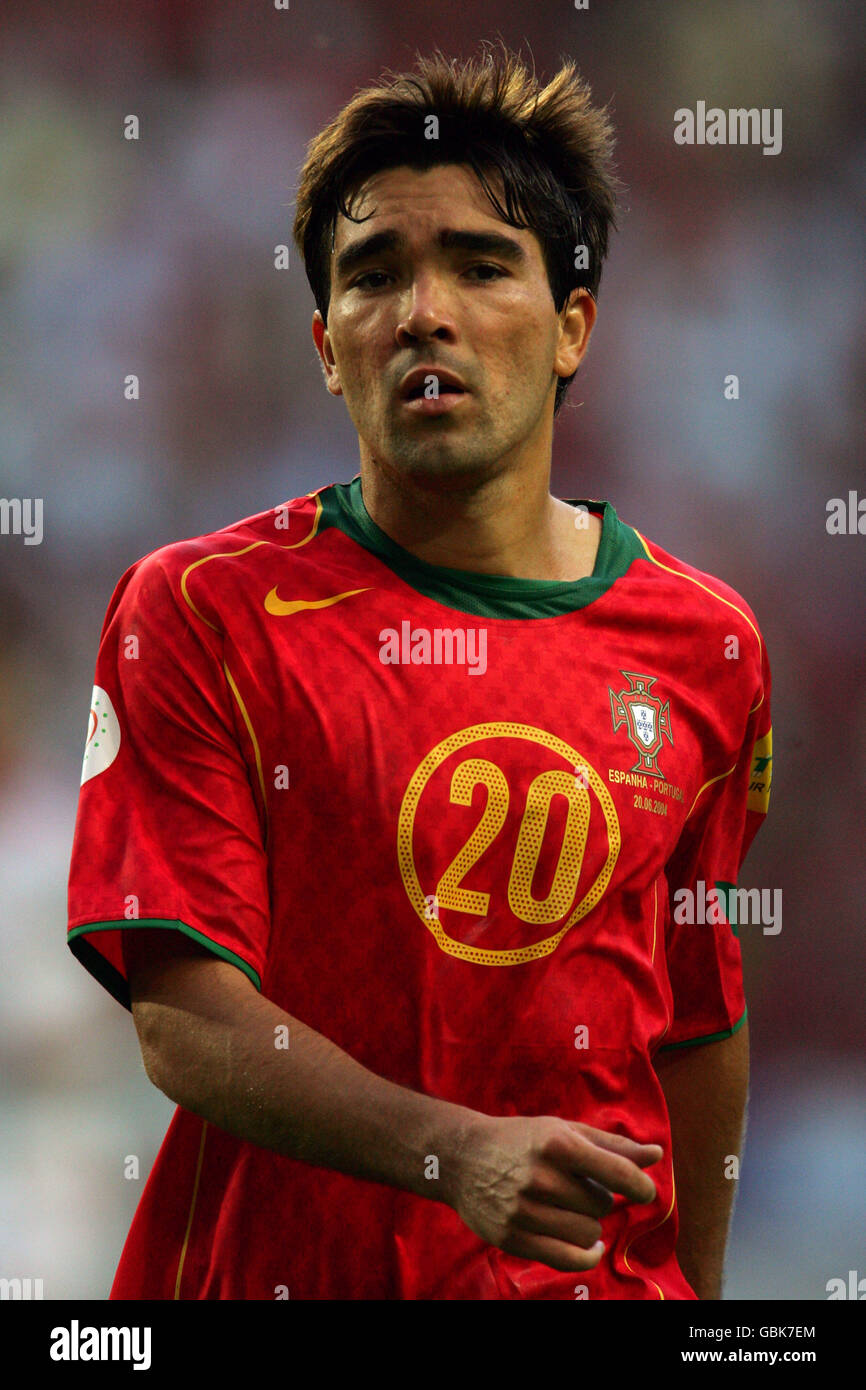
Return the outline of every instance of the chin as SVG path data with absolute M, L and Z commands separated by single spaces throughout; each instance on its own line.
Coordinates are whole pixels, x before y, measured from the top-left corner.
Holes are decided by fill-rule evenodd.
M 432 441 L 423 447 L 413 446 L 398 447 L 388 455 L 391 469 L 401 477 L 411 477 L 415 483 L 422 486 L 455 489 L 475 487 L 485 482 L 498 471 L 497 464 L 500 454 L 491 454 L 489 443 L 484 449 L 472 450 L 449 441 L 448 446 L 436 445 Z

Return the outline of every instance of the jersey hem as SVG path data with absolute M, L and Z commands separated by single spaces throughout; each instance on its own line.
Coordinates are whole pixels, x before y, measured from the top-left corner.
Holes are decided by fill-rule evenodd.
M 68 932 L 67 944 L 75 957 L 118 1002 L 131 1012 L 131 1001 L 127 979 L 85 937 L 90 933 L 134 927 L 175 930 L 204 946 L 212 953 L 236 966 L 250 979 L 260 993 L 262 988 L 260 977 L 253 967 L 229 949 L 215 942 L 203 933 L 179 920 L 163 919 L 119 919 L 79 925 Z
M 657 1050 L 661 1052 L 707 1043 L 728 1038 L 737 1032 L 747 1020 L 747 1007 L 739 1020 L 728 1029 L 708 1035 L 704 1035 L 674 1043 L 665 1044 Z

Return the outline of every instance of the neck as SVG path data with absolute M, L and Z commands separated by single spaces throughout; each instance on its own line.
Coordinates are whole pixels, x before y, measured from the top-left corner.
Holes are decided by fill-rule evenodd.
M 526 579 L 543 579 L 570 582 L 592 575 L 602 524 L 596 516 L 583 516 L 584 525 L 576 525 L 576 510 L 549 493 L 549 472 L 519 473 L 509 470 L 470 486 L 446 486 L 403 475 L 396 477 L 385 472 L 372 457 L 361 457 L 361 482 L 364 505 L 375 523 L 396 543 L 426 563 L 480 573 Z

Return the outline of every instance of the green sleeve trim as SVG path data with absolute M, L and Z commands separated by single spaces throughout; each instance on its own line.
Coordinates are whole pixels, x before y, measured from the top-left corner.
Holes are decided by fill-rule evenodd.
M 741 1017 L 731 1028 L 716 1033 L 665 1045 L 659 1048 L 658 1051 L 666 1051 L 703 1044 L 725 1039 L 736 1033 L 747 1020 L 747 1007 Z
M 75 957 L 119 1003 L 131 1012 L 131 1001 L 127 982 L 122 975 L 85 937 L 93 932 L 135 928 L 157 928 L 179 931 L 220 958 L 234 965 L 247 975 L 260 993 L 262 988 L 260 976 L 250 965 L 235 953 L 214 941 L 198 930 L 179 920 L 157 919 L 119 919 L 80 925 L 68 932 L 67 944 Z

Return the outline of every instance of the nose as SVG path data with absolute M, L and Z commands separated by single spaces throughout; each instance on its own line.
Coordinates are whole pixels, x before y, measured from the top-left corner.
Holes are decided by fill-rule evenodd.
M 447 301 L 446 289 L 438 276 L 426 274 L 416 276 L 408 291 L 408 297 L 396 327 L 396 338 L 399 346 L 404 347 L 430 339 L 453 341 L 456 337 L 456 326 L 452 311 Z

